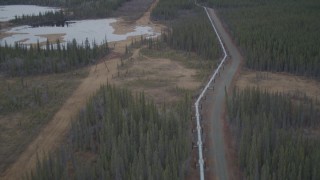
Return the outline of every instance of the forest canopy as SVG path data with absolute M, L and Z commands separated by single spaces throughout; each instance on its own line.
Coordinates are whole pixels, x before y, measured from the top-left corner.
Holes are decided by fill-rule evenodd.
M 36 45 L 32 45 L 29 47 L 22 44 L 17 44 L 13 47 L 5 45 L 4 47 L 0 47 L 0 74 L 12 76 L 18 76 L 31 75 L 53 73 L 57 73 L 64 72 L 88 65 L 96 63 L 100 58 L 108 54 L 110 50 L 109 49 L 107 41 L 99 46 L 94 42 L 92 44 L 87 40 L 79 45 L 75 39 L 71 42 L 66 43 L 66 45 L 62 44 L 58 39 L 55 44 L 51 43 L 48 40 L 43 47 L 39 42 Z
M 243 179 L 260 179 L 264 180 L 275 179 L 281 180 L 286 179 L 290 180 L 297 179 L 306 179 L 315 180 L 320 178 L 320 146 L 319 133 L 313 133 L 313 129 L 319 129 L 320 121 L 320 102 L 303 96 L 291 95 L 280 93 L 272 93 L 256 88 L 248 88 L 243 90 L 236 89 L 228 100 L 228 120 L 230 124 L 231 130 L 235 139 L 238 159 L 237 163 L 243 173 Z
M 141 180 L 158 179 L 184 179 L 188 165 L 188 159 L 191 149 L 191 144 L 189 141 L 190 96 L 186 95 L 184 100 L 173 107 L 169 107 L 163 106 L 159 108 L 153 102 L 146 99 L 143 93 L 133 95 L 128 90 L 116 88 L 112 86 L 109 85 L 101 87 L 97 94 L 90 99 L 84 109 L 80 111 L 71 128 L 68 144 L 55 154 L 50 154 L 47 159 L 38 163 L 36 171 L 29 174 L 25 179 L 125 179 L 137 179 Z M 86 154 L 93 158 L 84 160 Z
M 302 75 L 320 79 L 320 25 L 319 21 L 320 13 L 320 1 L 316 0 L 272 0 L 268 1 L 260 0 L 202 0 L 203 3 L 207 3 L 215 8 L 221 16 L 236 42 L 240 47 L 246 57 L 245 65 L 251 69 L 258 70 L 263 70 L 275 72 L 287 72 L 298 75 Z

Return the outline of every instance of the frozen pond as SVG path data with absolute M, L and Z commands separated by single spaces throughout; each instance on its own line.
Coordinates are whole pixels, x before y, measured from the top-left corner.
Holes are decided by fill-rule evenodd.
M 43 13 L 51 11 L 58 11 L 59 9 L 60 8 L 45 7 L 41 6 L 29 5 L 8 5 L 4 6 L 0 6 L 0 22 L 8 21 L 16 18 L 15 17 L 15 16 L 30 15 L 38 15 L 40 12 Z
M 152 28 L 147 26 L 143 27 L 139 26 L 135 27 L 133 31 L 128 33 L 119 35 L 114 33 L 114 29 L 111 25 L 111 23 L 116 22 L 116 19 L 109 19 L 85 20 L 75 21 L 67 26 L 61 27 L 39 27 L 33 28 L 29 26 L 23 26 L 15 27 L 4 32 L 9 33 L 13 35 L 2 39 L 0 41 L 1 46 L 5 46 L 5 41 L 9 45 L 13 46 L 16 42 L 20 42 L 24 44 L 31 44 L 39 42 L 46 42 L 47 40 L 46 35 L 51 34 L 51 35 L 55 34 L 59 35 L 56 37 L 62 36 L 63 40 L 67 42 L 75 39 L 79 43 L 84 43 L 87 38 L 91 44 L 94 40 L 98 46 L 106 40 L 109 42 L 124 40 L 131 36 L 143 35 L 154 36 L 158 35 L 158 33 L 154 33 Z

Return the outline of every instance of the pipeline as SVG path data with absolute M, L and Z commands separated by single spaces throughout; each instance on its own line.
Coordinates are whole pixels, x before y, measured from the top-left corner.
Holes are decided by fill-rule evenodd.
M 200 121 L 199 104 L 204 95 L 212 82 L 215 78 L 218 73 L 225 62 L 228 56 L 223 43 L 217 30 L 208 12 L 207 7 L 202 6 L 198 4 L 195 2 L 196 5 L 200 7 L 204 8 L 205 11 L 216 34 L 218 38 L 220 44 L 222 48 L 224 55 L 224 56 L 220 63 L 218 67 L 214 72 L 209 81 L 206 85 L 197 99 L 195 103 L 196 116 L 197 128 L 197 132 L 198 142 L 197 140 L 198 150 L 199 160 L 200 180 L 204 180 L 204 169 L 203 150 L 203 144 L 201 136 L 201 126 Z

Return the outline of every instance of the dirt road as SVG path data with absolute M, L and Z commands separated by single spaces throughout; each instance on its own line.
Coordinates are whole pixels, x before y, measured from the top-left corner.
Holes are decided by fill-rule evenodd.
M 98 64 L 97 69 L 93 66 L 90 71 L 90 75 L 85 79 L 77 89 L 54 116 L 52 120 L 45 126 L 31 144 L 29 144 L 25 150 L 16 161 L 16 162 L 7 169 L 4 174 L 0 179 L 6 179 L 11 180 L 18 179 L 27 172 L 35 168 L 36 161 L 38 156 L 41 160 L 43 157 L 43 153 L 47 153 L 57 148 L 61 142 L 63 140 L 71 122 L 71 118 L 76 115 L 80 108 L 84 106 L 89 96 L 93 94 L 100 86 L 102 84 L 106 83 L 107 79 L 111 79 L 111 75 L 116 73 L 116 67 L 117 63 L 116 59 L 108 61 L 109 69 L 113 69 L 115 72 L 108 72 L 103 64 Z
M 20 178 L 28 172 L 34 169 L 38 158 L 43 160 L 43 153 L 47 154 L 59 147 L 69 129 L 70 124 L 73 118 L 85 104 L 88 98 L 95 93 L 97 89 L 99 89 L 102 84 L 106 84 L 107 82 L 112 83 L 114 74 L 117 74 L 117 66 L 120 61 L 120 57 L 113 57 L 111 58 L 107 58 L 106 64 L 102 62 L 91 67 L 89 75 L 83 81 L 73 94 L 66 101 L 59 111 L 54 116 L 52 120 L 43 128 L 39 134 L 27 147 L 16 160 L 0 177 L 0 179 L 7 180 L 15 180 Z M 134 24 L 139 25 L 143 25 L 147 24 L 153 27 L 157 33 L 158 27 L 151 22 L 147 22 L 150 20 L 150 12 L 155 5 L 154 5 Z M 125 47 L 132 41 L 128 39 L 127 41 L 117 42 L 114 50 L 116 53 L 124 53 Z M 158 2 L 154 0 L 154 4 Z M 106 66 L 107 63 L 108 69 Z
M 203 101 L 203 110 L 202 110 L 204 122 L 205 127 L 207 131 L 205 143 L 208 147 L 205 147 L 206 151 L 207 163 L 206 179 L 211 179 L 213 175 L 215 179 L 224 180 L 231 179 L 230 173 L 232 173 L 228 171 L 228 164 L 226 158 L 226 149 L 224 140 L 223 125 L 222 119 L 224 111 L 225 97 L 225 88 L 229 88 L 236 73 L 239 68 L 242 57 L 240 53 L 227 32 L 222 25 L 220 20 L 215 13 L 213 9 L 208 8 L 208 11 L 226 48 L 231 59 L 229 59 L 227 64 L 223 71 L 221 71 L 221 76 L 217 80 L 214 85 L 214 91 L 210 89 L 207 95 L 206 100 Z

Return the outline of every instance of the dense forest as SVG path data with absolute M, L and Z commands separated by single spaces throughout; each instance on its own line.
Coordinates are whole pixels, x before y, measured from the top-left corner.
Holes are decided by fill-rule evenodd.
M 87 39 L 81 46 L 74 39 L 72 42 L 68 42 L 66 46 L 62 44 L 58 40 L 56 44 L 51 44 L 47 41 L 45 48 L 42 48 L 38 42 L 37 45 L 28 47 L 21 44 L 17 44 L 13 47 L 5 46 L 0 48 L 0 70 L 1 74 L 13 76 L 28 75 L 65 72 L 76 68 L 95 63 L 97 61 L 102 57 L 109 53 L 109 48 L 107 42 L 100 46 L 93 42 L 93 46 Z
M 89 18 L 99 18 L 106 17 L 110 16 L 112 12 L 120 7 L 123 3 L 127 1 L 128 0 L 114 0 L 110 1 L 102 0 L 93 0 L 89 1 L 79 0 L 69 0 L 68 2 L 67 0 L 65 5 L 68 9 L 68 11 L 72 12 L 72 18 L 74 19 Z
M 319 20 L 320 14 L 320 1 L 316 0 L 272 0 L 268 1 L 258 0 L 204 0 L 201 2 L 206 2 L 215 7 L 239 46 L 246 57 L 246 63 L 247 67 L 257 70 L 264 70 L 276 72 L 288 72 L 293 74 L 309 76 L 318 79 L 320 78 L 320 36 L 319 32 L 320 26 Z
M 238 163 L 243 173 L 243 178 L 248 180 L 259 179 L 265 180 L 276 179 L 282 180 L 307 179 L 313 180 L 320 179 L 320 146 L 319 133 L 315 133 L 315 129 L 319 129 L 320 121 L 320 102 L 308 98 L 300 95 L 291 95 L 279 93 L 271 93 L 258 89 L 252 88 L 248 88 L 244 90 L 234 90 L 232 97 L 228 97 L 228 120 L 235 139 L 238 158 Z
M 160 0 L 157 5 L 153 10 L 151 13 L 151 16 L 153 20 L 171 20 L 178 17 L 179 13 L 179 11 L 186 10 L 190 10 L 195 8 L 193 0 Z
M 151 13 L 151 18 L 155 20 L 165 20 L 165 23 L 170 27 L 166 30 L 165 30 L 162 36 L 162 40 L 171 48 L 185 51 L 190 52 L 194 52 L 199 55 L 203 58 L 216 60 L 220 57 L 221 53 L 217 38 L 213 32 L 213 30 L 209 20 L 208 20 L 207 16 L 203 11 L 203 9 L 199 8 L 194 5 L 194 1 L 168 0 L 161 0 Z
M 44 26 L 64 26 L 66 23 L 67 18 L 64 14 L 63 11 L 58 11 L 56 12 L 49 12 L 41 13 L 41 12 L 37 15 L 28 15 L 16 16 L 15 19 L 9 21 L 12 23 L 20 25 L 29 25 L 33 27 Z
M 152 102 L 146 99 L 143 93 L 139 93 L 134 96 L 127 90 L 121 89 L 108 85 L 101 87 L 97 94 L 90 99 L 84 109 L 80 111 L 71 127 L 68 144 L 55 154 L 48 155 L 47 159 L 38 163 L 36 171 L 31 173 L 24 178 L 27 179 L 140 179 L 184 179 L 188 165 L 188 159 L 191 149 L 191 145 L 189 139 L 190 98 L 186 95 L 185 99 L 172 108 L 165 105 L 159 108 Z
M 204 13 L 200 12 L 195 16 L 181 19 L 172 25 L 172 29 L 168 31 L 165 35 L 163 39 L 171 48 L 183 50 L 189 52 L 194 52 L 206 59 L 218 60 L 221 55 L 221 49 L 219 46 L 218 41 L 214 33 L 211 25 L 207 17 Z
M 67 14 L 70 19 L 92 18 L 101 18 L 105 17 L 110 16 L 113 11 L 120 7 L 123 3 L 127 1 L 128 0 L 114 0 L 110 1 L 102 0 L 89 0 L 91 1 L 83 0 L 2 0 L 0 4 L 4 5 L 5 4 L 30 4 L 35 5 L 52 6 L 56 6 L 61 7 L 66 9 L 68 13 Z
M 1 0 L 1 4 L 4 5 L 13 5 L 17 4 L 34 5 L 47 5 L 56 6 L 60 6 L 65 3 L 67 2 L 64 0 Z

